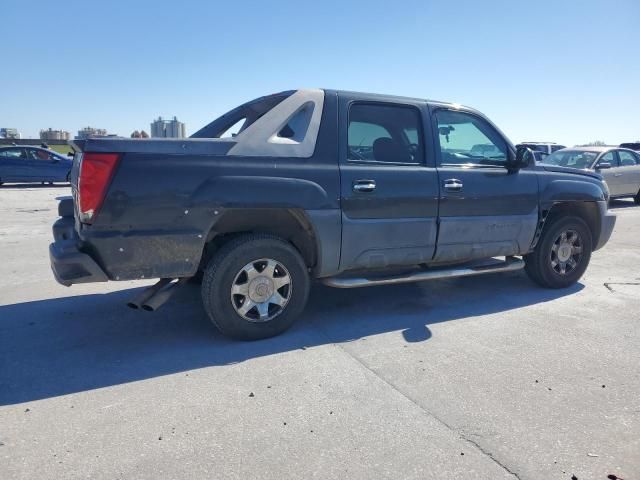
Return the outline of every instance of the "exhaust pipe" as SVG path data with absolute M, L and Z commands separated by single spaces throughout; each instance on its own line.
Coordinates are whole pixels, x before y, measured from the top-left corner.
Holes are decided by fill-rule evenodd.
M 163 278 L 153 285 L 147 288 L 131 299 L 127 304 L 127 306 L 133 309 L 138 309 L 142 308 L 142 305 L 146 302 L 152 297 L 160 290 L 167 285 L 173 280 L 169 278 Z
M 170 299 L 172 295 L 176 292 L 178 288 L 188 281 L 188 277 L 183 277 L 176 281 L 167 285 L 156 292 L 141 305 L 141 308 L 146 311 L 154 311 L 161 307 L 164 303 Z

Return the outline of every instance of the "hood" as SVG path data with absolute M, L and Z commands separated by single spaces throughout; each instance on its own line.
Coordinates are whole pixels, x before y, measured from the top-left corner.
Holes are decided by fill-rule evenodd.
M 578 169 L 569 167 L 565 167 L 541 163 L 539 164 L 544 170 L 552 172 L 564 173 L 575 174 L 589 177 L 594 178 L 599 180 L 603 180 L 603 177 L 598 173 L 591 170 Z

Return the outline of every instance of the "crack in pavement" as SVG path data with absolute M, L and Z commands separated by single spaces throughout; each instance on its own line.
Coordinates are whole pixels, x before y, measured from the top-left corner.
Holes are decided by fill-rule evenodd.
M 399 394 L 417 407 L 426 414 L 455 434 L 461 439 L 472 445 L 480 451 L 480 453 L 487 457 L 509 474 L 515 477 L 516 479 L 521 480 L 519 474 L 512 470 L 500 461 L 490 452 L 486 450 L 478 443 L 467 436 L 427 409 L 416 400 L 411 397 L 390 381 L 383 377 L 361 360 L 349 352 L 341 345 L 331 341 L 326 334 L 322 332 L 329 342 L 337 347 L 349 357 L 390 387 Z
M 508 467 L 497 459 L 492 453 L 484 449 L 480 444 L 473 440 L 468 438 L 460 433 L 461 438 L 472 444 L 478 448 L 482 453 L 490 458 L 507 472 L 515 477 L 520 480 L 519 474 L 513 471 Z
M 615 292 L 614 287 L 613 289 L 612 285 L 633 285 L 640 286 L 640 282 L 605 282 L 604 285 L 610 292 Z

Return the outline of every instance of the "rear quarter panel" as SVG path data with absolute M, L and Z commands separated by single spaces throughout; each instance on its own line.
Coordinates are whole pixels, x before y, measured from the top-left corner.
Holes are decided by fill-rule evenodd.
M 228 156 L 217 152 L 207 155 L 207 140 L 185 140 L 184 153 L 163 153 L 158 143 L 154 148 L 157 152 L 131 152 L 123 153 L 102 206 L 93 224 L 81 226 L 79 236 L 85 241 L 84 249 L 90 252 L 112 280 L 190 276 L 196 273 L 208 234 L 226 211 L 236 209 L 241 216 L 243 208 L 290 208 L 303 209 L 314 229 L 319 245 L 320 271 L 330 272 L 338 266 L 340 250 L 339 176 L 336 152 L 335 98 L 327 97 L 317 144 L 313 155 L 309 158 Z M 197 145 L 197 151 L 191 151 L 191 145 Z M 175 144 L 168 143 L 175 152 Z M 109 146 L 101 143 L 103 150 Z M 221 149 L 218 142 L 214 149 Z

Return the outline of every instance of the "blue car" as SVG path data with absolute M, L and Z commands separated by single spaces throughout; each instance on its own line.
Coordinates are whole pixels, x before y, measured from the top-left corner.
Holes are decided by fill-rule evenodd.
M 10 182 L 68 182 L 72 163 L 72 159 L 50 150 L 38 147 L 24 146 L 12 146 L 8 147 L 0 147 L 0 184 Z

